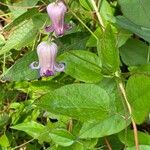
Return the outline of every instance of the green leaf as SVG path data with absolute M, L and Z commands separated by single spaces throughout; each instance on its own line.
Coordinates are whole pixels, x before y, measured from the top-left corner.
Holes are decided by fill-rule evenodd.
M 97 41 L 93 35 L 91 35 L 86 44 L 87 47 L 96 47 L 97 45 Z M 98 27 L 94 32 L 94 33 L 97 37 L 101 37 L 102 32 L 100 28 Z
M 147 44 L 141 41 L 133 39 L 131 39 L 127 41 L 125 45 L 123 45 L 120 49 L 120 54 L 123 61 L 126 65 L 130 66 L 143 65 L 147 63 L 148 63 L 148 48 Z
M 106 24 L 108 23 L 105 21 L 110 21 L 112 18 L 114 14 L 114 10 L 113 9 L 107 1 L 108 0 L 101 0 L 103 1 L 99 1 L 100 5 L 100 15 L 101 15 L 103 20 L 105 23 Z
M 124 116 L 122 116 L 118 114 L 119 115 L 115 115 L 108 118 L 103 121 L 98 121 L 94 122 L 84 123 L 83 126 L 80 131 L 79 136 L 79 137 L 84 139 L 89 138 L 97 138 L 106 136 L 114 134 L 119 132 L 128 126 L 130 122 L 129 120 L 124 120 L 126 119 L 122 117 Z M 110 125 L 111 122 L 111 127 Z
M 49 135 L 52 139 L 53 141 L 59 145 L 64 146 L 69 146 L 73 144 L 74 142 L 74 137 L 71 133 L 66 130 L 62 129 L 54 129 L 56 130 L 52 130 L 49 134 Z
M 122 28 L 120 29 L 118 29 L 116 36 L 117 44 L 118 48 L 119 48 L 126 43 L 126 42 L 132 35 L 132 33 Z
M 30 52 L 27 54 L 22 58 L 17 61 L 16 62 L 11 68 L 7 70 L 5 74 L 2 76 L 2 80 L 13 81 L 29 80 L 38 79 L 40 77 L 39 74 L 38 70 L 32 70 L 29 65 L 34 61 L 38 60 L 37 59 L 37 55 L 35 51 L 31 51 L 33 52 Z
M 65 35 L 62 37 L 58 38 L 59 52 L 60 54 L 64 52 L 64 51 L 77 50 L 86 50 L 86 43 L 89 37 L 89 33 L 85 32 L 75 32 L 77 33 L 73 33 L 66 35 Z
M 118 47 L 121 47 L 124 43 L 125 45 L 125 43 L 129 38 L 129 36 L 130 38 L 132 34 L 128 31 L 124 29 L 120 29 L 116 30 L 114 27 L 113 31 L 116 37 L 116 39 Z M 86 44 L 87 47 L 97 47 L 97 40 L 94 39 L 96 38 L 92 35 L 91 35 Z M 94 33 L 96 36 L 100 38 L 102 33 L 101 29 L 99 28 L 97 28 Z
M 12 20 L 14 21 L 4 27 L 4 31 L 10 30 L 12 28 L 16 26 L 25 20 L 28 20 L 29 19 L 38 13 L 38 10 L 35 8 L 31 8 L 33 9 L 30 9 L 26 12 L 21 15 L 14 20 Z
M 105 90 L 96 85 L 90 84 L 73 84 L 71 85 L 67 85 L 55 90 L 53 93 L 49 93 L 42 97 L 41 98 L 37 103 L 38 107 L 40 107 L 40 108 L 56 114 L 59 114 L 69 116 L 83 121 L 92 120 L 102 120 L 106 118 L 110 115 L 109 113 L 111 108 L 110 107 L 110 100 L 108 95 Z
M 101 38 L 98 42 L 97 49 L 98 49 L 98 53 L 101 59 L 102 63 L 102 65 L 104 69 L 107 73 L 109 72 L 113 73 L 119 70 L 119 54 L 116 42 L 116 39 L 112 30 L 110 26 L 108 26 L 103 34 Z
M 147 65 L 137 66 L 132 66 L 127 69 L 132 73 L 130 74 L 136 74 L 134 73 L 139 74 L 141 74 L 150 75 L 150 64 L 145 64 Z
M 13 17 L 16 18 L 18 17 L 26 12 L 28 7 L 32 7 L 31 8 L 37 4 L 39 0 L 31 0 L 33 1 L 29 0 L 22 0 L 20 1 L 19 1 L 15 3 L 13 3 L 13 6 L 15 7 L 9 7 L 9 8 L 11 12 Z
M 13 129 L 20 130 L 25 132 L 34 138 L 37 139 L 45 133 L 45 127 L 43 125 L 33 121 L 29 122 L 25 122 L 11 127 Z
M 134 23 L 138 25 L 150 28 L 150 1 L 148 0 L 131 0 L 133 1 L 129 0 L 120 0 L 118 1 L 121 6 L 121 10 L 122 10 L 124 16 Z
M 80 142 L 76 142 L 70 146 L 67 147 L 59 146 L 56 148 L 54 149 L 61 150 L 85 150 L 84 147 L 84 145 Z M 51 150 L 51 149 L 50 148 L 50 150 Z
M 32 17 L 33 25 L 34 23 L 35 28 L 39 29 L 43 28 L 41 29 L 44 29 L 44 26 L 48 17 L 47 18 L 47 14 L 43 13 L 38 13 Z
M 5 149 L 10 146 L 9 141 L 6 135 L 7 134 L 3 134 L 0 138 L 0 146 Z
M 148 42 L 150 42 L 150 32 L 149 28 L 144 28 L 141 26 L 135 24 L 129 20 L 124 17 L 120 16 L 119 15 L 116 19 L 116 23 L 123 28 L 124 28 L 134 33 Z
M 86 0 L 79 0 L 80 4 L 86 9 L 88 10 L 92 10 L 92 6 L 90 4 L 89 0 L 84 1 Z
M 130 131 L 127 131 L 127 133 L 123 132 L 121 132 L 118 134 L 120 141 L 130 147 L 135 145 L 134 136 L 134 132 L 132 130 L 128 130 Z M 138 131 L 138 137 L 139 145 L 150 145 L 150 135 L 147 133 L 142 132 Z
M 70 75 L 78 80 L 90 83 L 95 82 L 97 82 L 101 80 L 102 79 L 101 68 L 101 64 L 100 60 L 96 54 L 89 52 L 81 50 L 73 50 L 68 52 L 67 52 L 59 56 L 59 61 L 60 61 L 64 62 L 66 66 L 65 67 L 65 73 L 69 75 Z
M 2 45 L 3 46 L 5 43 L 6 42 L 4 37 L 1 33 L 0 36 L 0 49 Z
M 33 41 L 36 36 L 38 32 L 38 31 L 35 27 L 34 29 L 33 23 L 30 19 L 29 21 L 21 22 L 23 23 L 19 25 L 13 33 L 11 33 L 6 43 L 2 48 L 0 52 L 0 56 L 1 55 L 11 50 L 12 49 L 19 49 L 26 46 Z
M 124 110 L 120 95 L 118 91 L 117 85 L 114 79 L 105 79 L 98 83 L 98 84 L 100 87 L 106 90 L 111 100 L 110 103 L 111 108 L 112 112 L 111 111 L 111 116 L 107 118 L 104 120 L 100 121 L 86 122 L 83 125 L 80 131 L 79 136 L 81 138 L 97 138 L 106 136 L 114 134 L 119 132 L 128 126 L 130 123 L 131 122 L 130 119 L 125 119 L 125 116 L 128 117 L 128 113 L 124 111 L 127 111 L 125 110 Z M 110 123 L 111 121 L 111 125 L 110 127 Z M 98 131 L 100 132 L 97 132 Z
M 62 129 L 49 129 L 41 124 L 40 124 L 36 122 L 32 121 L 30 122 L 26 122 L 16 125 L 10 128 L 18 130 L 20 130 L 25 132 L 34 138 L 37 139 L 42 142 L 44 141 L 49 142 L 52 140 L 56 143 L 62 146 L 69 146 L 73 144 L 74 142 L 74 136 L 66 130 Z
M 130 77 L 127 83 L 126 89 L 127 91 L 127 95 L 132 108 L 133 116 L 137 124 L 141 124 L 146 118 L 148 115 L 150 111 L 150 103 L 149 105 L 150 93 L 149 91 L 150 87 L 150 77 L 142 75 L 135 75 Z
M 9 115 L 6 113 L 1 113 L 0 116 L 0 128 L 1 128 L 6 125 L 9 120 Z
M 139 150 L 150 150 L 150 146 L 146 145 L 139 145 Z M 134 146 L 132 147 L 128 147 L 127 150 L 135 150 L 137 148 Z

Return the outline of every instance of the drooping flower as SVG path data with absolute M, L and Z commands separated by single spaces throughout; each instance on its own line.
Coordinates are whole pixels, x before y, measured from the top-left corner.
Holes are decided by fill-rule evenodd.
M 38 45 L 37 50 L 37 51 L 39 62 L 34 62 L 30 64 L 30 67 L 33 69 L 39 69 L 40 71 L 40 76 L 53 76 L 56 72 L 60 72 L 64 71 L 64 64 L 60 63 L 61 64 L 56 63 L 57 49 L 58 49 L 56 44 L 53 42 L 50 43 L 46 42 L 42 42 Z M 38 64 L 37 66 L 35 65 Z
M 64 23 L 64 19 L 66 11 L 67 11 L 67 7 L 65 5 L 62 1 L 58 1 L 60 2 L 56 2 L 50 3 L 47 7 L 47 12 L 50 18 L 52 23 L 51 25 L 46 27 L 45 30 L 48 32 L 52 32 L 54 31 L 57 36 L 61 36 L 64 35 L 65 30 L 69 30 L 71 27 L 71 25 L 67 24 Z

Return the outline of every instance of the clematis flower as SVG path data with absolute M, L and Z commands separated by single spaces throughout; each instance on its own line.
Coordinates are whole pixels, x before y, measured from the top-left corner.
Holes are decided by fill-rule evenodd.
M 61 64 L 56 63 L 57 49 L 58 49 L 57 46 L 54 42 L 49 43 L 47 42 L 42 42 L 38 45 L 37 50 L 37 52 L 39 60 L 39 62 L 34 62 L 30 64 L 30 67 L 33 69 L 39 69 L 40 71 L 40 76 L 53 76 L 56 72 L 60 72 L 64 71 L 64 64 L 60 63 Z
M 48 5 L 47 8 L 47 12 L 52 22 L 52 24 L 51 25 L 46 27 L 45 30 L 48 32 L 52 32 L 54 31 L 57 36 L 61 36 L 64 35 L 64 31 L 67 30 L 69 30 L 71 27 L 71 25 L 67 24 L 64 23 L 64 17 L 67 10 L 67 8 L 63 2 L 61 1 L 57 2 L 54 2 Z

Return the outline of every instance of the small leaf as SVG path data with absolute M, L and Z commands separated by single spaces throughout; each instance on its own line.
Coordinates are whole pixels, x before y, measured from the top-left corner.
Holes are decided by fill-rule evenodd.
M 73 144 L 74 142 L 74 136 L 66 130 L 60 129 L 54 129 L 56 130 L 52 130 L 49 134 L 49 135 L 52 139 L 53 141 L 59 145 L 64 146 L 69 146 Z
M 120 54 L 123 61 L 126 65 L 130 66 L 143 65 L 148 63 L 148 45 L 147 47 L 146 43 L 143 42 L 138 40 L 131 39 L 127 41 L 125 45 L 123 45 L 120 49 Z
M 108 117 L 111 110 L 110 105 L 110 100 L 108 95 L 105 90 L 96 85 L 90 84 L 73 84 L 71 85 L 67 85 L 55 90 L 53 93 L 49 93 L 44 96 L 37 102 L 37 106 L 43 109 L 53 113 L 58 114 L 69 116 L 83 121 L 92 120 L 102 120 Z
M 121 142 L 125 144 L 130 147 L 135 145 L 134 137 L 134 133 L 133 130 L 129 130 L 129 132 L 128 130 L 126 134 L 124 131 L 119 133 L 118 135 Z M 147 133 L 142 132 L 138 131 L 138 137 L 139 145 L 150 145 L 150 135 Z
M 6 148 L 10 146 L 10 145 L 9 141 L 6 135 L 7 134 L 3 134 L 0 138 L 0 147 L 4 148 L 2 149 L 8 149 Z
M 128 81 L 127 84 L 126 88 L 129 101 L 129 102 L 131 105 L 134 118 L 137 124 L 141 124 L 146 118 L 148 115 L 150 111 L 150 103 L 149 105 L 150 93 L 149 91 L 150 87 L 150 77 L 143 75 L 133 75 L 135 76 L 131 76 Z
M 68 52 L 67 52 L 59 56 L 59 61 L 61 61 L 65 63 L 65 73 L 77 79 L 78 80 L 90 83 L 95 82 L 97 82 L 101 80 L 102 79 L 101 68 L 101 63 L 97 55 L 93 53 L 81 50 L 73 50 Z
M 18 130 L 20 130 L 25 132 L 34 138 L 37 139 L 43 134 L 45 133 L 45 127 L 43 125 L 33 121 L 29 122 L 27 122 L 16 125 L 10 128 Z

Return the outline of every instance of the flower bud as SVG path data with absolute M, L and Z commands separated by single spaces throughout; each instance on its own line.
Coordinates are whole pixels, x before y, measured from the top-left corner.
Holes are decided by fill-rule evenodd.
M 50 18 L 52 23 L 51 25 L 46 27 L 45 30 L 48 32 L 52 32 L 54 31 L 57 36 L 61 36 L 64 35 L 64 31 L 67 30 L 71 28 L 71 25 L 67 24 L 64 24 L 64 17 L 67 10 L 67 8 L 63 2 L 61 1 L 57 2 L 54 2 L 48 5 L 47 8 L 47 12 Z
M 56 44 L 53 42 L 50 43 L 46 42 L 42 42 L 38 45 L 37 50 L 37 51 L 39 62 L 37 67 L 34 65 L 38 62 L 34 62 L 29 66 L 33 69 L 40 69 L 40 76 L 52 76 L 56 73 L 54 72 L 62 72 L 64 69 L 64 64 L 58 64 L 56 63 L 57 49 L 58 49 Z

